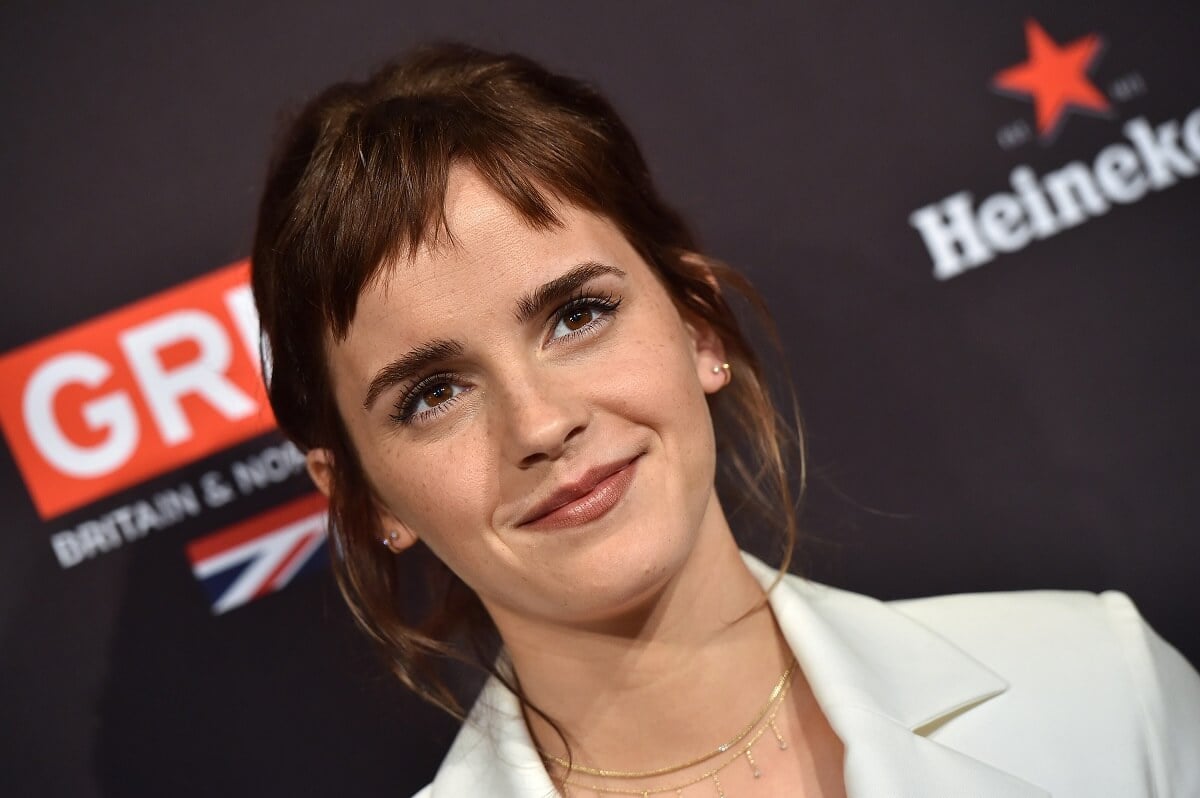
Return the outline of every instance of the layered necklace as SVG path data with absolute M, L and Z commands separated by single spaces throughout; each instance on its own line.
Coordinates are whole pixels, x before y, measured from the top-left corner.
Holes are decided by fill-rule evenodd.
M 752 721 L 731 739 L 712 750 L 680 764 L 643 771 L 624 771 L 603 769 L 573 763 L 554 755 L 542 752 L 543 758 L 565 769 L 570 776 L 564 781 L 568 798 L 584 793 L 628 795 L 646 797 L 671 793 L 682 797 L 685 789 L 706 782 L 712 782 L 717 798 L 726 798 L 720 779 L 719 774 L 736 761 L 744 759 L 756 779 L 763 775 L 753 755 L 753 747 L 769 729 L 780 749 L 787 749 L 788 745 L 775 722 L 790 687 L 791 678 L 797 667 L 797 661 L 793 658 L 776 683 L 765 705 Z M 674 780 L 667 784 L 655 787 L 610 786 L 582 781 L 573 777 L 574 773 L 620 781 L 642 780 L 673 774 L 722 757 L 726 756 L 698 775 Z

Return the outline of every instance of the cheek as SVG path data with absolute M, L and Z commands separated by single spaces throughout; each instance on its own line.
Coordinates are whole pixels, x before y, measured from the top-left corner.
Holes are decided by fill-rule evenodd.
M 489 528 L 496 489 L 496 466 L 485 441 L 463 438 L 439 446 L 417 447 L 401 456 L 382 456 L 369 472 L 382 477 L 375 486 L 392 514 L 436 550 L 460 550 L 471 539 L 478 539 L 480 530 Z
M 628 342 L 613 368 L 612 380 L 629 400 L 631 405 L 664 420 L 680 420 L 699 411 L 707 412 L 703 390 L 698 377 L 691 342 L 671 306 L 657 307 L 646 323 L 631 331 Z
M 630 344 L 619 359 L 619 366 L 606 376 L 604 390 L 610 407 L 622 416 L 655 430 L 690 490 L 711 486 L 715 467 L 715 444 L 708 402 L 698 375 L 690 339 L 681 324 L 653 324 L 629 338 Z M 661 313 L 673 315 L 673 308 L 669 307 Z

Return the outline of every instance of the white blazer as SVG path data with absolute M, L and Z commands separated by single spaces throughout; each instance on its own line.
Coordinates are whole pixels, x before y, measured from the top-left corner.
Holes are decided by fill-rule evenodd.
M 769 594 L 771 608 L 818 701 L 845 748 L 844 777 L 849 798 L 1200 798 L 1200 677 L 1181 655 L 1149 629 L 1125 594 L 1047 591 L 955 595 L 886 603 L 789 575 Z M 557 795 L 529 735 L 515 697 L 494 679 L 486 685 L 433 781 L 414 798 L 548 798 Z M 765 588 L 777 571 L 744 554 L 748 566 Z

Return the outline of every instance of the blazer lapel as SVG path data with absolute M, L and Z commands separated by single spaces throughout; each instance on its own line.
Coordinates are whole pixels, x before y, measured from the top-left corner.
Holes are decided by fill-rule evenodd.
M 829 722 L 846 747 L 844 778 L 849 797 L 970 795 L 974 798 L 1045 798 L 1049 792 L 926 737 L 923 732 L 1004 692 L 1008 683 L 954 645 L 898 611 L 875 599 L 821 585 L 788 575 L 770 593 L 769 600 L 777 620 Z M 778 571 L 745 554 L 746 564 L 765 588 L 774 581 Z

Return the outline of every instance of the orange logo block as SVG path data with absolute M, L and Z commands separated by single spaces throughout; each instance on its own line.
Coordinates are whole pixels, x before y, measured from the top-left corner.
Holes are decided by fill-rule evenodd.
M 274 428 L 258 367 L 259 326 L 249 284 L 249 264 L 242 261 L 0 356 L 0 422 L 40 516 L 49 519 Z

